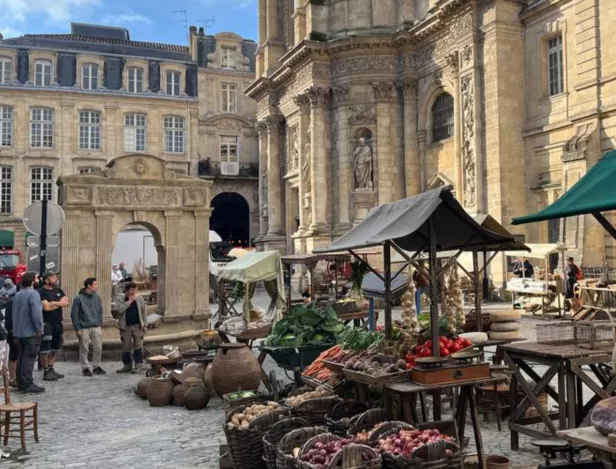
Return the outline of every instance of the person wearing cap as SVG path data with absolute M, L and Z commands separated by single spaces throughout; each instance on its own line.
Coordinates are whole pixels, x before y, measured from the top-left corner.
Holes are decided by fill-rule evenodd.
M 56 360 L 56 354 L 60 351 L 63 344 L 63 308 L 69 305 L 68 299 L 64 292 L 58 287 L 58 283 L 57 272 L 47 271 L 42 275 L 43 286 L 38 290 L 41 300 L 43 309 L 44 329 L 44 333 L 41 344 L 40 353 L 40 357 L 44 370 L 43 381 L 55 381 L 65 376 L 53 370 Z
M 567 260 L 567 266 L 565 271 L 567 283 L 566 284 L 566 293 L 565 298 L 570 299 L 574 297 L 574 288 L 580 276 L 581 272 L 579 267 L 574 263 L 574 258 L 570 256 Z

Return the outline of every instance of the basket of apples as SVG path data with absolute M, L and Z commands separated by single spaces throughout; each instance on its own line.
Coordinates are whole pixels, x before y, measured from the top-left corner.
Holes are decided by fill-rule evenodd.
M 442 335 L 439 339 L 439 353 L 440 357 L 447 357 L 453 354 L 464 350 L 473 346 L 471 341 L 462 337 L 458 337 L 454 339 L 450 339 Z M 405 359 L 407 369 L 411 369 L 415 366 L 415 362 L 417 358 L 429 357 L 432 356 L 432 340 L 428 340 L 421 345 L 418 345 L 412 348 L 409 353 L 406 354 Z
M 382 465 L 382 460 L 380 455 L 373 449 L 367 446 L 353 443 L 351 439 L 341 438 L 331 434 L 322 434 L 316 436 L 305 443 L 300 452 L 300 469 L 328 469 L 332 468 L 353 469 L 381 469 Z
M 462 464 L 460 451 L 458 446 L 451 437 L 442 434 L 436 429 L 421 430 L 413 429 L 393 430 L 385 435 L 378 441 L 377 450 L 383 455 L 383 469 L 462 469 Z

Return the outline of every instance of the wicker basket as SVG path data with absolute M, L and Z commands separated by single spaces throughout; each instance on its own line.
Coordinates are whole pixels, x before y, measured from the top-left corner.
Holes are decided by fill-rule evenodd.
M 389 421 L 381 424 L 379 428 L 375 429 L 370 438 L 365 444 L 372 446 L 376 444 L 381 439 L 385 437 L 392 432 L 396 432 L 402 429 L 407 429 L 409 430 L 414 428 L 413 426 L 405 422 L 399 421 Z
M 172 395 L 174 384 L 169 378 L 153 378 L 150 382 L 147 388 L 147 398 L 151 407 L 166 406 L 171 404 Z
M 314 389 L 308 386 L 302 386 L 290 392 L 287 397 L 295 397 L 300 395 L 303 394 L 314 391 Z
M 233 415 L 243 412 L 247 406 L 243 406 L 236 409 L 227 419 L 223 427 L 227 440 L 230 455 L 235 468 L 250 469 L 260 469 L 263 465 L 263 449 L 262 436 L 277 422 L 289 412 L 285 408 L 274 410 L 254 419 L 250 424 L 248 429 L 241 429 L 228 425 Z
M 209 402 L 211 395 L 210 390 L 203 384 L 199 385 L 192 385 L 187 388 L 184 394 L 183 401 L 184 405 L 187 410 L 199 410 L 205 408 Z
M 334 456 L 327 467 L 331 468 L 356 469 L 381 469 L 381 458 L 374 450 L 367 446 L 363 445 L 347 445 L 338 452 Z M 307 441 L 302 447 L 300 453 L 300 458 L 313 448 L 318 443 L 326 444 L 341 439 L 333 434 L 325 433 L 316 436 Z M 318 466 L 300 460 L 299 465 L 300 469 L 314 469 Z M 362 455 L 367 452 L 371 457 L 368 461 L 362 461 Z
M 323 427 L 304 427 L 290 432 L 282 438 L 277 448 L 276 457 L 276 469 L 299 469 L 300 465 L 300 460 L 292 455 L 293 451 L 296 448 L 301 447 L 310 439 L 317 435 L 327 433 L 327 430 Z
M 152 380 L 152 378 L 142 378 L 138 383 L 135 391 L 138 396 L 143 399 L 147 399 L 147 393 L 149 385 Z
M 434 443 L 427 444 L 413 453 L 413 457 L 409 459 L 389 453 L 383 453 L 383 469 L 463 469 L 463 464 L 459 447 L 454 443 L 441 440 Z M 444 453 L 448 449 L 452 450 L 453 454 L 448 456 Z
M 175 406 L 184 407 L 184 394 L 188 388 L 188 384 L 178 384 L 173 388 L 172 397 L 172 404 Z
M 274 424 L 270 430 L 262 437 L 263 447 L 263 459 L 268 469 L 277 469 L 277 449 L 278 445 L 285 435 L 294 430 L 308 426 L 307 422 L 300 418 L 286 418 Z
M 361 402 L 354 400 L 346 400 L 334 406 L 331 412 L 325 416 L 325 423 L 330 432 L 340 436 L 345 436 L 353 423 L 362 413 L 366 411 L 366 406 Z
M 225 413 L 225 417 L 227 417 L 236 409 L 243 406 L 248 406 L 259 403 L 265 403 L 268 401 L 272 400 L 272 396 L 258 393 L 256 395 L 251 397 L 232 400 L 228 399 L 229 394 L 223 395 L 222 397 L 223 405 L 223 409 Z
M 375 409 L 371 409 L 365 412 L 358 416 L 350 427 L 348 433 L 351 434 L 356 434 L 362 431 L 369 431 L 373 429 L 376 425 L 388 421 L 388 414 L 387 409 L 377 408 Z
M 555 345 L 562 344 L 570 344 L 575 342 L 574 327 L 573 321 L 568 323 L 548 324 L 537 324 L 536 328 L 537 344 L 551 344 Z
M 323 425 L 325 422 L 325 416 L 332 412 L 333 408 L 343 400 L 336 396 L 329 396 L 331 397 L 326 397 L 311 399 L 307 400 L 296 406 L 291 408 L 291 414 L 295 417 L 303 418 L 311 425 Z

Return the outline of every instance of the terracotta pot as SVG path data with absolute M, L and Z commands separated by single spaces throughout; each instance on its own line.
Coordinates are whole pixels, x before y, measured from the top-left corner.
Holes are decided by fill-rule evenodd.
M 194 377 L 202 380 L 205 372 L 205 368 L 202 364 L 194 363 L 189 363 L 185 365 L 179 379 L 183 382 L 188 378 Z
M 189 386 L 186 384 L 179 384 L 174 387 L 172 395 L 172 404 L 175 406 L 180 406 L 180 407 L 184 406 L 184 397 L 185 393 Z
M 246 345 L 237 343 L 232 343 L 228 344 L 222 344 L 212 364 L 212 385 L 217 395 L 221 397 L 225 394 L 242 390 L 253 390 L 258 388 L 261 380 L 261 369 L 256 357 L 251 350 Z
M 205 385 L 201 384 L 202 385 L 197 385 L 189 386 L 184 395 L 184 405 L 187 410 L 197 410 L 202 409 L 206 407 L 209 401 L 210 397 L 210 392 Z
M 494 455 L 487 455 L 486 458 L 486 465 L 487 469 L 510 469 L 512 465 L 510 459 L 504 456 Z
M 205 385 L 210 391 L 210 394 L 214 392 L 212 380 L 212 365 L 211 363 L 207 365 L 206 371 L 205 371 L 203 380 Z

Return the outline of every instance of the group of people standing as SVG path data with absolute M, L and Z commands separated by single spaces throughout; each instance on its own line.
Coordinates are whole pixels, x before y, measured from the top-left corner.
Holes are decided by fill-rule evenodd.
M 6 340 L 9 347 L 9 371 L 11 378 L 11 385 L 26 393 L 43 393 L 45 388 L 34 383 L 33 375 L 34 367 L 39 359 L 44 371 L 43 381 L 56 381 L 65 377 L 55 370 L 56 357 L 63 345 L 63 309 L 69 306 L 69 300 L 58 284 L 58 273 L 47 270 L 39 279 L 39 273 L 29 272 L 23 275 L 20 285 L 7 296 L 4 306 Z M 97 278 L 90 277 L 84 280 L 83 287 L 73 300 L 71 310 L 71 322 L 79 342 L 79 359 L 83 376 L 106 375 L 105 370 L 101 366 L 103 343 L 102 331 L 103 321 L 103 304 L 98 292 Z M 125 292 L 115 301 L 118 323 L 123 346 L 123 366 L 117 373 L 141 372 L 143 360 L 143 337 L 147 327 L 147 318 L 145 302 L 136 292 L 136 286 L 133 282 L 125 284 Z M 131 349 L 134 349 L 135 368 L 132 367 Z M 93 353 L 91 363 L 88 357 L 91 345 Z

